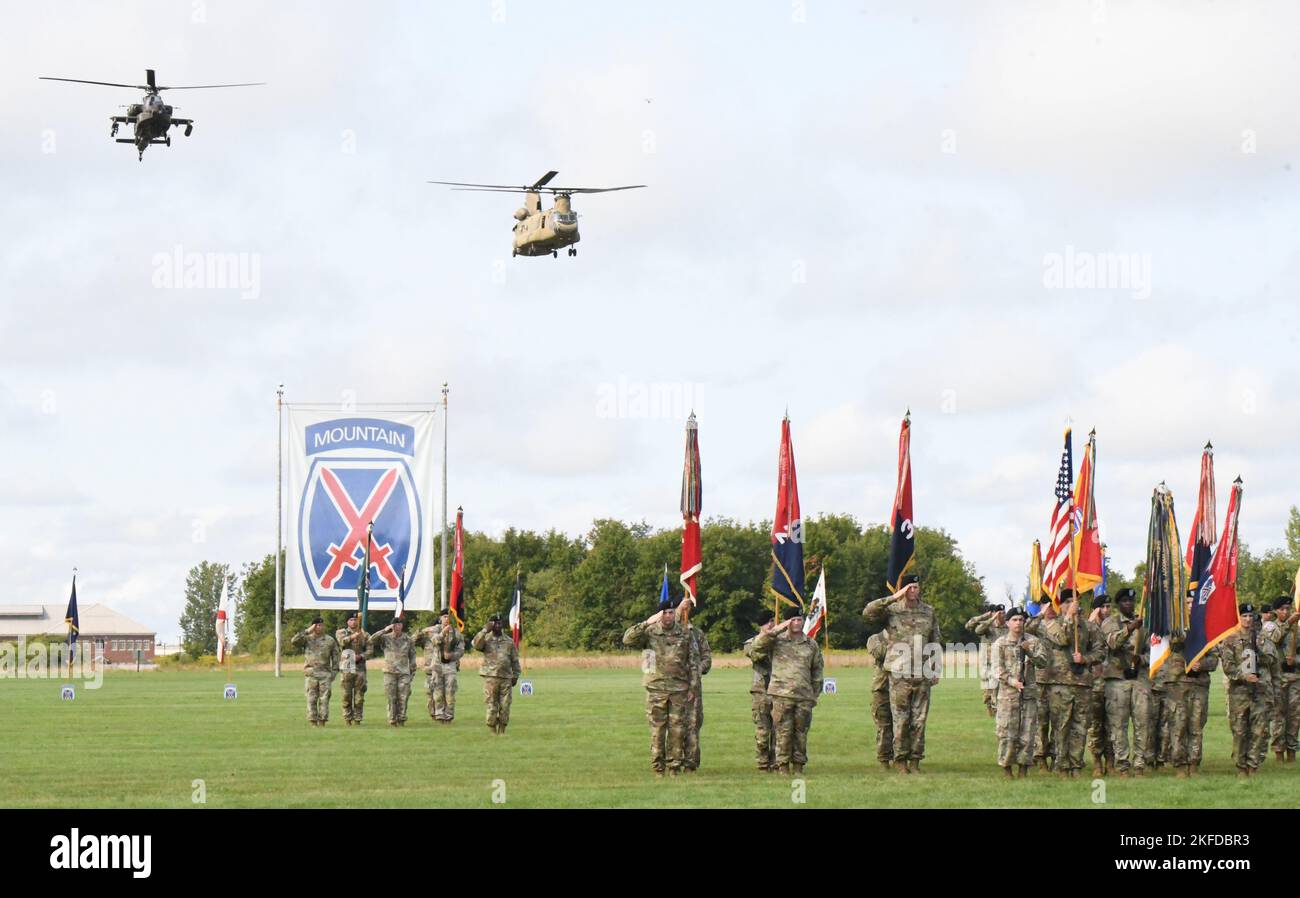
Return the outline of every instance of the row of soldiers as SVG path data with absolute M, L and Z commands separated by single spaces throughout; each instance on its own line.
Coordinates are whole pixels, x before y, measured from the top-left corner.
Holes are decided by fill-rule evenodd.
M 454 719 L 460 661 L 466 650 L 464 636 L 453 623 L 449 610 L 443 610 L 437 624 L 419 630 L 413 637 L 406 632 L 406 621 L 400 616 L 374 635 L 362 629 L 355 613 L 332 635 L 325 630 L 322 617 L 316 616 L 309 628 L 293 636 L 292 644 L 305 650 L 304 672 L 308 722 L 314 727 L 327 725 L 333 680 L 341 673 L 343 715 L 347 726 L 362 724 L 367 687 L 366 661 L 384 657 L 384 689 L 387 701 L 387 723 L 393 727 L 405 726 L 412 680 L 418 669 L 416 648 L 424 647 L 428 715 L 436 722 L 449 725 Z M 501 616 L 494 614 L 470 644 L 483 657 L 479 675 L 483 678 L 487 726 L 496 734 L 504 733 L 509 720 L 512 691 L 520 674 L 519 654 L 512 638 L 503 632 Z
M 1198 774 L 1203 754 L 1203 732 L 1208 716 L 1210 673 L 1221 665 L 1226 685 L 1228 719 L 1239 778 L 1254 774 L 1266 757 L 1271 728 L 1277 761 L 1294 762 L 1300 718 L 1300 689 L 1296 666 L 1297 620 L 1290 596 L 1279 597 L 1262 615 L 1250 603 L 1239 606 L 1241 628 L 1190 664 L 1185 661 L 1181 636 L 1171 640 L 1170 652 L 1153 677 L 1149 673 L 1150 645 L 1142 636 L 1142 620 L 1134 614 L 1135 590 L 1120 590 L 1113 604 L 1107 594 L 1094 595 L 1087 619 L 1072 591 L 1062 590 L 1060 612 L 1048 604 L 1033 619 L 1022 609 L 989 609 L 967 623 L 990 646 L 984 684 L 986 705 L 994 709 L 998 739 L 998 763 L 1007 778 L 1027 776 L 1032 766 L 1076 778 L 1083 765 L 1085 745 L 1093 757 L 1093 775 L 1145 776 L 1151 770 L 1169 764 L 1182 778 Z

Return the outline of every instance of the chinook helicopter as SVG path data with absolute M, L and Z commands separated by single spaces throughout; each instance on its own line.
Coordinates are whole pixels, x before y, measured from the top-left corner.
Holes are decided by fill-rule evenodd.
M 531 186 L 486 185 L 457 182 L 431 181 L 427 183 L 450 186 L 455 190 L 515 193 L 524 193 L 524 206 L 513 213 L 515 219 L 512 256 L 538 256 L 551 255 L 558 259 L 558 249 L 566 248 L 569 256 L 577 256 L 576 244 L 580 239 L 578 228 L 578 215 L 571 208 L 571 194 L 590 194 L 641 188 L 647 185 L 631 185 L 608 188 L 558 187 L 546 186 L 559 173 L 551 170 Z M 553 208 L 542 209 L 541 193 L 551 193 L 555 198 Z
M 120 87 L 145 91 L 145 95 L 140 103 L 126 106 L 127 114 L 110 116 L 112 124 L 110 136 L 115 138 L 122 123 L 134 126 L 134 138 L 128 139 L 117 138 L 116 143 L 134 144 L 138 150 L 138 159 L 142 161 L 144 151 L 149 145 L 160 144 L 170 146 L 171 140 L 168 132 L 171 126 L 185 125 L 184 135 L 189 137 L 193 129 L 193 119 L 173 118 L 174 107 L 163 103 L 159 93 L 164 90 L 223 88 L 227 87 L 260 86 L 265 82 L 212 85 L 182 86 L 156 86 L 154 69 L 146 69 L 146 85 L 135 85 L 64 78 L 40 76 L 39 80 L 47 80 Z

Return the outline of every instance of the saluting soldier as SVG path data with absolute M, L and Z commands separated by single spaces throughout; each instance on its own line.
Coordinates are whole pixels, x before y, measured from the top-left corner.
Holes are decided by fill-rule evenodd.
M 1006 617 L 1008 632 L 994 641 L 992 653 L 993 672 L 998 681 L 996 726 L 998 739 L 997 763 L 1003 769 L 1005 779 L 1014 778 L 1018 769 L 1020 778 L 1027 777 L 1033 758 L 1033 747 L 1037 729 L 1038 704 L 1036 691 L 1031 688 L 1035 682 L 1035 668 L 1047 667 L 1051 657 L 1042 641 L 1023 632 L 1027 614 L 1022 608 L 1015 608 Z
M 1049 652 L 1056 654 L 1055 665 L 1060 674 L 1060 681 L 1048 689 L 1049 710 L 1056 736 L 1056 767 L 1059 775 L 1076 779 L 1083 766 L 1091 695 L 1092 665 L 1104 658 L 1104 645 L 1099 627 L 1084 619 L 1074 590 L 1061 589 L 1062 613 L 1043 626 Z
M 437 624 L 421 630 L 413 642 L 425 648 L 426 686 L 428 697 L 427 710 L 433 720 L 439 723 L 449 723 L 454 719 L 455 701 L 459 664 L 465 652 L 464 637 L 453 623 L 449 609 L 443 609 Z
M 996 691 L 999 685 L 992 673 L 991 651 L 993 643 L 1008 632 L 1005 617 L 1005 611 L 1002 605 L 987 604 L 981 614 L 968 619 L 965 628 L 980 637 L 979 654 L 979 670 L 984 703 L 991 718 L 996 715 Z
M 1275 705 L 1272 729 L 1272 748 L 1279 762 L 1294 763 L 1300 744 L 1300 672 L 1297 668 L 1297 645 L 1300 641 L 1300 615 L 1296 615 L 1291 595 L 1278 596 L 1274 603 L 1275 622 L 1278 629 L 1277 635 L 1279 667 L 1275 697 Z
M 1092 667 L 1092 683 L 1089 707 L 1088 748 L 1094 762 L 1094 776 L 1103 776 L 1114 768 L 1112 746 L 1106 727 L 1104 662 L 1105 654 L 1103 645 L 1103 655 Z M 1111 599 L 1105 592 L 1093 596 L 1089 622 L 1095 626 L 1099 634 L 1106 618 L 1110 615 Z
M 774 754 L 771 700 L 767 693 L 771 672 L 770 661 L 766 658 L 756 659 L 751 651 L 758 634 L 745 641 L 742 647 L 743 654 L 751 660 L 752 676 L 750 691 L 752 716 L 755 728 L 755 759 L 757 769 L 761 772 L 774 771 Z M 772 629 L 774 615 L 769 611 L 764 614 L 760 622 L 760 633 Z
M 1145 776 L 1153 760 L 1152 727 L 1154 723 L 1153 698 L 1149 676 L 1149 645 L 1142 637 L 1142 619 L 1134 616 L 1135 592 L 1131 587 L 1119 590 L 1114 600 L 1115 610 L 1103 624 L 1102 631 L 1107 651 L 1103 667 L 1106 695 L 1107 728 L 1111 738 L 1114 763 L 1121 777 L 1130 775 Z M 1129 727 L 1132 723 L 1132 747 L 1130 752 Z
M 884 624 L 891 635 L 890 695 L 894 731 L 893 744 L 896 770 L 900 773 L 920 773 L 920 763 L 924 756 L 926 726 L 930 702 L 930 690 L 939 678 L 940 662 L 930 663 L 936 657 L 941 637 L 934 608 L 922 600 L 918 575 L 908 574 L 902 577 L 900 588 L 893 595 L 872 601 L 864 608 L 863 615 L 869 624 Z
M 328 720 L 333 679 L 339 668 L 340 652 L 338 644 L 333 637 L 324 630 L 323 620 L 318 614 L 307 629 L 295 635 L 291 641 L 294 646 L 305 649 L 304 673 L 307 705 L 307 718 L 311 726 L 325 726 Z
M 866 649 L 874 664 L 871 697 L 872 716 L 876 732 L 876 759 L 887 772 L 894 762 L 893 743 L 893 724 L 889 693 L 889 672 L 887 666 L 887 655 L 890 643 L 889 630 L 882 630 L 868 638 Z
M 643 685 L 646 690 L 646 712 L 651 732 L 651 764 L 657 777 L 662 777 L 666 771 L 676 776 L 683 767 L 691 685 L 691 669 L 697 662 L 695 644 L 685 629 L 678 625 L 671 600 L 660 601 L 659 611 L 645 621 L 632 625 L 623 635 L 623 645 L 643 650 Z
M 406 725 L 407 709 L 413 676 L 417 668 L 416 650 L 412 640 L 405 632 L 405 620 L 397 616 L 387 627 L 372 636 L 370 640 L 369 656 L 374 659 L 382 652 L 385 662 L 384 685 L 387 702 L 387 717 L 390 726 L 399 727 Z
M 807 762 L 807 737 L 811 724 L 813 710 L 823 687 L 823 656 L 817 642 L 803 633 L 804 616 L 800 608 L 790 608 L 790 616 L 782 625 L 762 631 L 755 639 L 752 652 L 757 657 L 770 659 L 771 671 L 768 693 L 771 698 L 775 746 L 775 764 L 779 773 L 801 774 Z
M 484 656 L 479 674 L 483 679 L 486 714 L 486 725 L 496 734 L 504 734 L 509 721 L 513 687 L 517 684 L 521 670 L 518 651 L 511 636 L 503 633 L 502 620 L 499 614 L 493 614 L 484 628 L 473 638 L 472 647 Z
M 1229 724 L 1233 740 L 1233 757 L 1240 779 L 1255 774 L 1266 757 L 1272 709 L 1272 683 L 1276 658 L 1271 641 L 1261 637 L 1256 607 L 1245 602 L 1239 606 L 1240 629 L 1220 643 L 1221 661 L 1226 680 Z
M 359 625 L 357 613 L 349 613 L 345 627 L 336 631 L 335 640 L 342 649 L 340 659 L 343 715 L 347 726 L 360 725 L 363 719 L 365 694 L 367 690 L 366 651 L 370 637 Z
M 712 659 L 711 651 L 707 637 L 699 626 L 690 622 L 684 614 L 689 602 L 684 600 L 677 606 L 677 612 L 694 644 L 692 656 L 694 661 L 691 671 L 691 707 L 688 718 L 683 768 L 687 771 L 698 770 L 700 763 L 700 731 L 703 721 L 702 677 L 710 672 Z

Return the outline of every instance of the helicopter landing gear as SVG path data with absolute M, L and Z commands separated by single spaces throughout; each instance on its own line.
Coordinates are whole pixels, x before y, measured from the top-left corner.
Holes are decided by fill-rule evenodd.
M 518 253 L 517 250 L 512 250 L 512 258 L 517 257 Z
M 143 154 L 143 149 L 139 149 L 138 152 L 138 161 L 142 162 Z
M 568 248 L 568 255 L 571 257 L 576 257 L 578 251 L 573 247 Z
M 116 122 L 112 124 L 110 135 L 111 137 L 115 137 L 118 132 L 119 125 Z
M 558 259 L 558 251 L 554 249 L 552 253 L 553 257 Z
M 170 135 L 166 135 L 165 138 L 165 145 L 169 147 L 171 146 L 171 142 Z

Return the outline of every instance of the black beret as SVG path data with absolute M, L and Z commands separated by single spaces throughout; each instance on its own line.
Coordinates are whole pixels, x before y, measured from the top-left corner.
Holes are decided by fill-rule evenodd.
M 658 609 L 660 612 L 672 610 L 675 606 L 674 602 L 669 598 L 665 598 L 660 600 L 658 605 Z
M 1275 609 L 1292 606 L 1293 604 L 1293 600 L 1291 596 L 1283 595 L 1277 598 L 1273 603 L 1272 607 Z
M 350 611 L 347 616 L 347 620 L 355 620 L 358 616 L 358 612 L 354 611 Z
M 1006 614 L 1006 619 L 1009 620 L 1015 618 L 1019 618 L 1023 619 L 1029 617 L 1025 609 L 1020 607 L 1016 607 Z
M 1058 598 L 1061 601 L 1065 601 L 1072 600 L 1075 596 L 1074 590 L 1070 588 L 1061 588 Z
M 440 612 L 440 616 L 448 616 L 451 614 L 451 610 L 448 608 L 443 608 Z
M 314 624 L 318 624 L 323 623 L 323 618 L 319 615 L 315 616 L 312 622 Z
M 903 576 L 900 581 L 900 586 L 906 586 L 919 582 L 918 574 L 910 573 Z
M 488 623 L 501 623 L 502 619 L 499 613 L 495 613 L 488 618 Z
M 406 622 L 404 618 L 399 616 L 393 618 L 392 625 L 404 625 Z
M 786 608 L 784 616 L 786 620 L 805 617 L 805 613 L 803 608 L 798 606 L 790 606 Z
M 1109 595 L 1103 592 L 1104 593 L 1095 594 L 1092 599 L 1092 607 L 1096 608 L 1105 606 L 1111 604 L 1111 599 Z
M 1241 603 L 1238 608 L 1239 614 L 1255 614 L 1255 607 L 1249 603 Z
M 1135 589 L 1128 587 L 1120 589 L 1116 594 L 1115 599 L 1116 601 L 1129 600 L 1134 600 L 1136 597 L 1136 593 Z
M 760 616 L 758 622 L 760 626 L 764 625 L 770 622 L 774 619 L 774 614 L 770 611 L 764 611 Z

